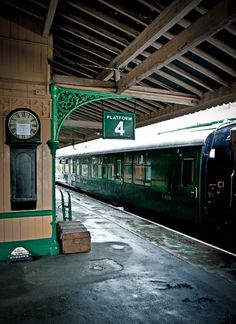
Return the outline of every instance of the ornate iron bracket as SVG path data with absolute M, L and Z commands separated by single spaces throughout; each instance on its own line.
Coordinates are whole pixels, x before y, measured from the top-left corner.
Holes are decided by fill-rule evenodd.
M 75 110 L 86 104 L 96 101 L 110 99 L 131 99 L 132 97 L 124 95 L 113 93 L 100 92 L 85 90 L 79 90 L 67 88 L 57 87 L 56 85 L 52 85 L 51 89 L 52 99 L 53 100 L 52 107 L 52 140 L 58 140 L 58 135 L 60 131 L 62 125 L 65 119 Z

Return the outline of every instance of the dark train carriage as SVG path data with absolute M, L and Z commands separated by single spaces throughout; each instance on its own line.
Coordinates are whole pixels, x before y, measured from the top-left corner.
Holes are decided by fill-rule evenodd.
M 59 156 L 58 173 L 60 180 L 72 186 L 103 197 L 151 210 L 164 215 L 198 224 L 210 222 L 221 223 L 230 216 L 235 205 L 235 181 L 234 177 L 235 165 L 235 124 L 229 123 L 224 125 L 201 127 L 163 133 L 141 143 L 133 142 L 129 144 L 125 143 L 123 148 L 98 148 L 90 151 L 68 156 Z

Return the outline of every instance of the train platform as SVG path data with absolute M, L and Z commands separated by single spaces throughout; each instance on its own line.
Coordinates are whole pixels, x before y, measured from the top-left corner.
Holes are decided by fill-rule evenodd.
M 87 324 L 114 323 L 212 323 L 236 323 L 236 257 L 221 250 L 192 239 L 153 223 L 109 205 L 105 204 L 83 194 L 72 192 L 73 220 L 79 220 L 91 232 L 91 249 L 88 253 L 62 254 L 57 256 L 35 257 L 32 261 L 16 262 L 12 263 L 0 262 L 0 322 L 5 324 L 16 323 L 32 324 L 37 323 L 71 323 Z M 57 190 L 58 221 L 62 219 L 60 194 Z

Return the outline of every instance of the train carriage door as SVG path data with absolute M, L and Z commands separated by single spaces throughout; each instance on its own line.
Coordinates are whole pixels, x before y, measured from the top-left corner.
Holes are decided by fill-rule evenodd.
M 179 207 L 181 210 L 181 218 L 188 220 L 192 222 L 198 222 L 198 207 L 199 185 L 198 166 L 199 164 L 198 159 L 198 155 L 196 149 L 188 149 L 181 152 L 180 157 L 181 157 L 180 170 L 179 196 Z
M 231 151 L 231 166 L 232 164 L 230 179 L 230 186 L 229 205 L 230 207 L 234 212 L 236 208 L 236 128 L 232 128 L 234 129 L 231 129 L 230 137 Z
M 219 228 L 224 224 L 229 224 L 235 220 L 236 196 L 236 127 L 232 128 L 230 132 L 229 127 L 223 127 L 218 130 L 214 137 L 214 141 L 209 154 L 209 158 L 207 162 L 207 182 L 206 188 L 207 190 L 206 195 L 207 219 L 210 224 Z

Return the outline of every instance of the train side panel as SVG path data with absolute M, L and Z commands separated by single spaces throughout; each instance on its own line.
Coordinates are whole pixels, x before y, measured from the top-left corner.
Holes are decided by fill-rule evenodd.
M 199 168 L 201 147 L 195 147 L 177 148 L 117 154 L 110 154 L 106 156 L 78 157 L 69 158 L 64 160 L 63 172 L 66 183 L 83 190 L 112 200 L 137 206 L 179 219 L 197 223 L 200 223 L 199 208 Z

